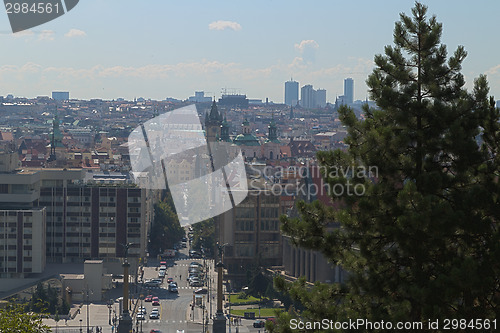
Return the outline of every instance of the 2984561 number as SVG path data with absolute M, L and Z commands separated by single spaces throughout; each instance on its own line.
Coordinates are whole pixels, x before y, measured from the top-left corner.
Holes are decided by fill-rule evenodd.
M 491 330 L 489 329 L 496 330 L 497 328 L 497 323 L 496 319 L 491 320 L 489 319 L 473 319 L 469 320 L 463 319 L 444 319 L 443 324 L 443 330 L 467 330 L 465 329 L 473 330 Z
M 35 14 L 42 14 L 46 13 L 48 14 L 55 13 L 59 13 L 60 7 L 58 2 L 54 3 L 48 2 L 47 3 L 43 2 L 34 3 L 30 5 L 29 3 L 17 3 L 19 2 L 14 3 L 6 2 L 5 7 L 8 14 L 26 14 L 30 13 Z

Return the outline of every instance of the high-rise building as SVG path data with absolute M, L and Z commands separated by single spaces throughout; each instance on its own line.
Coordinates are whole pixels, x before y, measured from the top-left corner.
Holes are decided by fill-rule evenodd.
M 52 99 L 53 99 L 57 101 L 69 100 L 69 92 L 55 91 L 53 92 L 52 93 Z
M 293 79 L 289 80 L 291 81 L 286 81 L 285 84 L 285 104 L 291 106 L 295 106 L 297 103 L 299 99 L 299 84 L 297 81 L 293 81 Z
M 344 100 L 346 104 L 352 104 L 354 100 L 354 82 L 352 78 L 346 78 L 344 81 Z
M 319 89 L 315 91 L 315 106 L 318 107 L 322 108 L 326 107 L 326 90 L 324 89 Z
M 316 106 L 315 97 L 315 90 L 314 90 L 312 85 L 306 85 L 301 88 L 301 106 L 304 108 L 313 108 Z
M 7 267 L 6 272 L 0 269 L 0 273 L 23 273 L 40 272 L 45 265 L 45 260 L 50 263 L 82 262 L 86 259 L 92 258 L 113 259 L 124 256 L 123 244 L 132 243 L 128 253 L 131 260 L 145 257 L 147 241 L 147 233 L 152 219 L 153 205 L 155 198 L 153 191 L 144 189 L 125 183 L 98 178 L 88 179 L 83 169 L 30 169 L 18 170 L 17 164 L 11 163 L 9 154 L 0 154 L 0 165 L 13 164 L 2 172 L 0 183 L 0 255 L 8 259 L 4 262 L 0 257 L 0 267 Z M 16 251 L 22 251 L 21 245 L 25 245 L 28 252 L 17 252 L 15 261 L 9 253 L 10 237 L 1 237 L 1 233 L 12 233 L 18 238 Z M 15 223 L 18 231 L 2 229 L 2 224 Z M 32 233 L 31 240 L 21 237 L 23 233 Z M 32 264 L 23 264 L 32 259 Z

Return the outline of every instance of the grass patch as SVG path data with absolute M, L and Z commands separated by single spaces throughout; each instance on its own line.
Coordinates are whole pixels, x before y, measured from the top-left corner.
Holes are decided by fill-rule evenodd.
M 240 294 L 231 294 L 230 297 L 230 303 L 234 304 L 241 303 L 258 302 L 259 300 L 258 298 L 251 296 L 246 297 L 248 298 L 240 298 Z
M 259 315 L 259 309 L 257 308 L 252 308 L 248 309 L 231 309 L 231 315 L 244 316 L 245 311 L 246 312 L 254 312 L 256 317 L 258 317 Z M 277 308 L 261 308 L 260 311 L 260 316 L 262 317 L 274 317 L 275 315 L 275 310 L 283 311 L 283 309 Z

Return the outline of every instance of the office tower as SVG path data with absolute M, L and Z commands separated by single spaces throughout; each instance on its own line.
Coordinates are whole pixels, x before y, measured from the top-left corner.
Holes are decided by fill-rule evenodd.
M 297 81 L 293 81 L 293 78 L 289 81 L 285 82 L 285 104 L 290 106 L 294 106 L 297 104 L 299 97 L 299 84 Z
M 323 108 L 326 107 L 326 90 L 324 89 L 319 89 L 315 91 L 315 107 Z
M 69 92 L 54 91 L 53 93 L 52 91 L 52 99 L 57 100 L 55 101 L 60 101 L 69 100 Z
M 301 88 L 301 106 L 304 108 L 314 108 L 316 104 L 315 99 L 315 90 L 314 90 L 312 85 L 306 85 Z
M 344 81 L 344 100 L 347 105 L 352 104 L 354 100 L 354 82 L 352 78 L 346 78 Z

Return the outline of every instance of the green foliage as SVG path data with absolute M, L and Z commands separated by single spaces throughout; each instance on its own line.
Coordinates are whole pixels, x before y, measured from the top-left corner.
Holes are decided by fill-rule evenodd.
M 165 192 L 163 200 L 154 205 L 154 220 L 151 229 L 150 235 L 149 252 L 153 255 L 159 254 L 160 248 L 163 253 L 164 250 L 173 248 L 174 244 L 179 242 L 185 234 L 184 230 L 181 226 L 178 219 L 171 196 L 169 192 Z
M 46 289 L 41 282 L 39 282 L 33 294 L 31 299 L 25 306 L 25 311 L 29 311 L 37 313 L 46 313 L 54 315 L 59 313 L 63 314 L 67 314 L 69 312 L 70 306 L 65 299 L 59 297 L 57 290 L 54 289 L 49 285 Z
M 495 318 L 500 315 L 500 264 L 497 257 L 500 252 L 499 210 L 500 142 L 499 110 L 495 108 L 493 99 L 488 97 L 488 85 L 485 76 L 478 77 L 471 93 L 465 91 L 461 65 L 467 54 L 461 45 L 448 59 L 446 47 L 440 43 L 442 27 L 435 17 L 427 18 L 427 7 L 417 2 L 410 18 L 402 13 L 394 31 L 394 46 L 386 46 L 384 55 L 375 55 L 375 68 L 367 80 L 372 99 L 377 103 L 378 109 L 364 108 L 365 120 L 360 122 L 348 107 L 338 109 L 341 119 L 348 129 L 348 150 L 318 153 L 319 162 L 328 169 L 325 178 L 330 187 L 348 184 L 361 186 L 366 190 L 364 195 L 333 197 L 342 207 L 336 211 L 317 202 L 312 204 L 298 203 L 301 219 L 282 218 L 282 229 L 297 245 L 320 251 L 333 263 L 341 265 L 350 273 L 346 286 L 317 284 L 307 289 L 302 279 L 290 285 L 278 279 L 274 282 L 278 288 L 303 304 L 306 309 L 299 314 L 310 320 L 330 319 L 340 321 L 350 318 L 362 318 L 374 321 L 425 321 L 429 319 L 457 319 Z M 347 177 L 329 171 L 347 167 L 364 168 L 376 167 L 374 175 L 355 173 Z M 327 228 L 334 221 L 341 226 L 333 231 Z M 275 328 L 286 332 L 286 327 L 279 325 Z
M 0 332 L 5 333 L 42 333 L 51 332 L 50 328 L 42 323 L 42 319 L 40 314 L 30 313 L 25 313 L 22 306 L 11 302 L 4 307 L 6 308 L 0 308 Z
M 248 300 L 250 296 L 251 295 L 249 295 L 245 292 L 240 292 L 237 296 L 235 301 L 240 300 Z M 233 298 L 231 298 L 231 303 L 233 300 Z M 258 299 L 254 297 L 256 301 Z
M 193 230 L 193 239 L 192 243 L 191 248 L 198 251 L 203 247 L 205 254 L 209 257 L 213 257 L 216 242 L 215 239 L 215 223 L 213 219 L 209 219 L 204 221 L 196 223 L 192 226 Z

